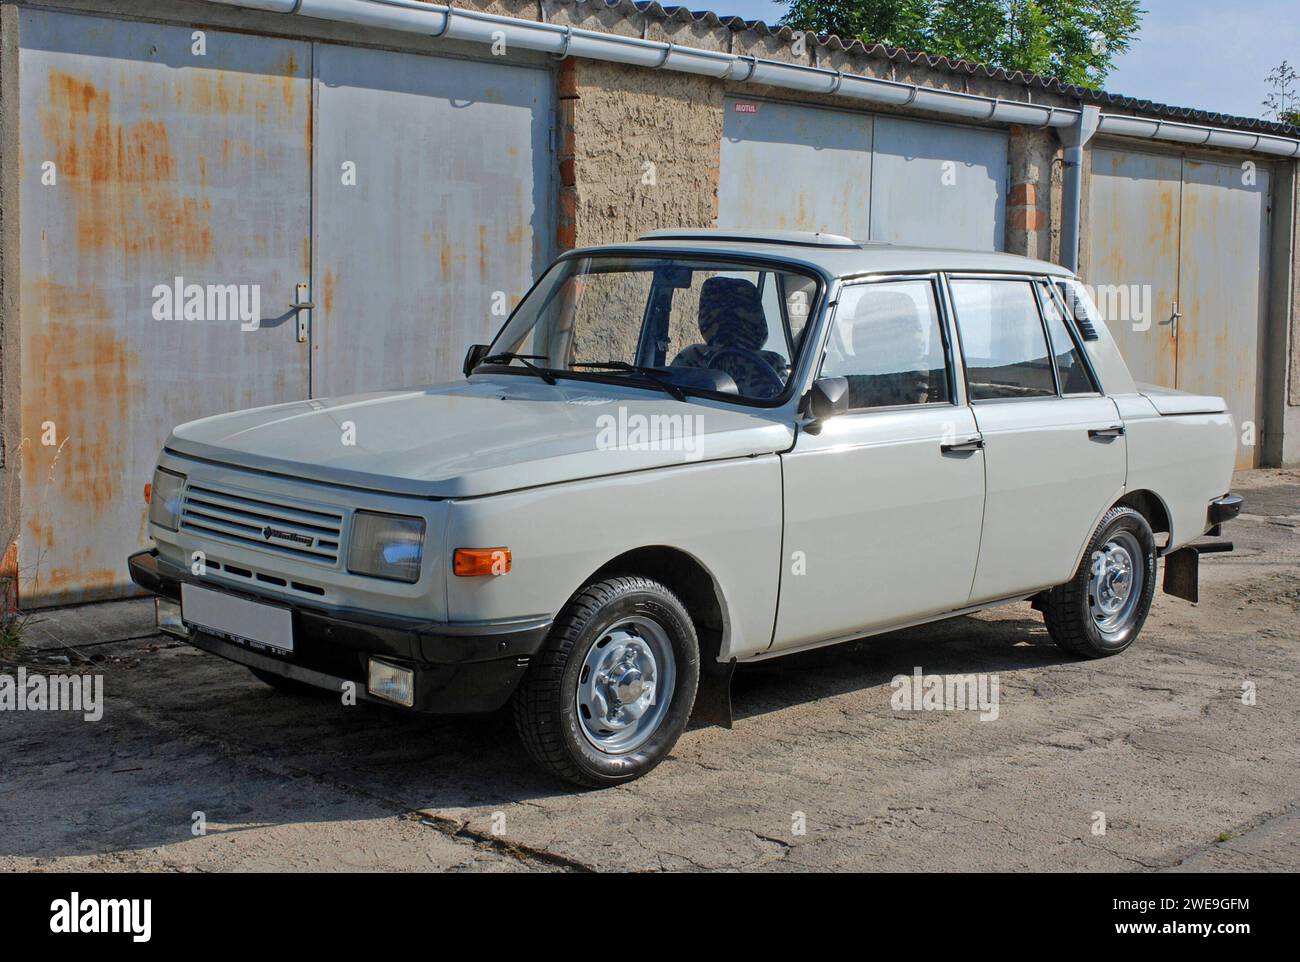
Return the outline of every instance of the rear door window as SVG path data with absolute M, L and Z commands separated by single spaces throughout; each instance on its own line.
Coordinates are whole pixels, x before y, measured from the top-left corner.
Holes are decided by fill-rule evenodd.
M 1057 390 L 1043 322 L 1031 281 L 1018 279 L 958 279 L 951 280 L 952 296 L 966 369 L 971 401 L 980 401 L 1055 397 Z

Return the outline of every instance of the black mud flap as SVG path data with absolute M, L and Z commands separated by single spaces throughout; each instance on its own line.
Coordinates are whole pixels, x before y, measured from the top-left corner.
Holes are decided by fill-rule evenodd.
M 729 729 L 733 728 L 733 722 L 730 686 L 736 663 L 734 659 L 726 664 L 713 663 L 702 665 L 692 716 L 693 720 Z
M 1164 557 L 1165 568 L 1163 582 L 1164 593 L 1195 603 L 1199 603 L 1199 558 L 1201 554 L 1227 552 L 1233 551 L 1234 547 L 1231 542 L 1213 542 L 1203 544 L 1186 546 L 1169 554 Z
M 1164 565 L 1163 589 L 1165 593 L 1195 603 L 1199 603 L 1199 552 L 1193 547 L 1188 546 L 1177 550 L 1165 556 Z

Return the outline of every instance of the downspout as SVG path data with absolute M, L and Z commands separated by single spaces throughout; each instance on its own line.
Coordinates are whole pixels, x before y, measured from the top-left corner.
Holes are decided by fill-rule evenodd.
M 1099 109 L 1094 106 L 1084 106 L 1075 124 L 1068 128 L 1058 129 L 1057 134 L 1065 148 L 1063 178 L 1061 244 L 1061 264 L 1072 272 L 1078 273 L 1081 219 L 1082 177 L 1085 145 L 1089 142 L 1098 129 L 1101 117 Z

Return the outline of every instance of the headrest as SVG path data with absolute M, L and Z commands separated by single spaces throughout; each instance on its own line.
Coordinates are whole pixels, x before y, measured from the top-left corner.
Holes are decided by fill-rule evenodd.
M 759 291 L 753 282 L 743 278 L 713 277 L 705 281 L 701 287 L 699 311 L 699 329 L 709 347 L 722 348 L 729 347 L 752 351 L 761 349 L 767 343 L 768 329 Z
M 853 350 L 858 357 L 916 361 L 925 357 L 926 324 L 915 300 L 901 292 L 885 290 L 869 291 L 862 295 L 856 309 L 853 326 Z

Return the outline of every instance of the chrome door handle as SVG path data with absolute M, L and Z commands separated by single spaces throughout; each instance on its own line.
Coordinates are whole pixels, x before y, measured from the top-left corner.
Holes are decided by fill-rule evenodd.
M 984 441 L 982 436 L 974 436 L 961 441 L 949 443 L 941 443 L 941 453 L 971 452 L 984 448 Z
M 1122 425 L 1111 426 L 1111 427 L 1088 430 L 1088 437 L 1094 439 L 1113 439 L 1125 435 L 1127 429 Z

